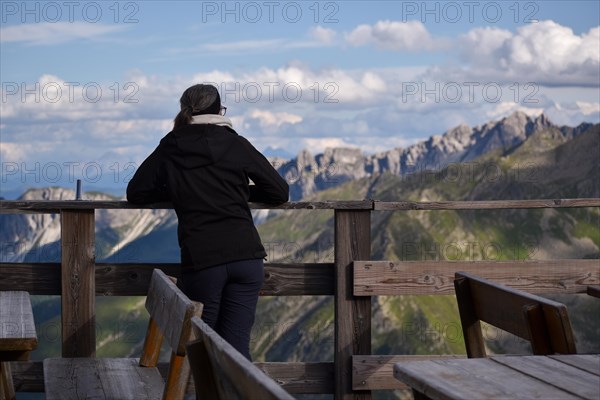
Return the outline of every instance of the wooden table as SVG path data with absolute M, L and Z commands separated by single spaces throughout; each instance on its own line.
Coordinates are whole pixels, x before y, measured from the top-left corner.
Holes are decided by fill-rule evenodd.
M 600 354 L 588 355 L 524 356 L 500 356 L 484 358 L 437 360 L 404 362 L 395 364 L 394 375 L 397 379 L 409 385 L 418 399 L 528 399 L 600 399 Z
M 14 399 L 15 395 L 9 361 L 26 361 L 29 356 L 29 352 L 37 346 L 37 337 L 29 294 L 23 291 L 0 291 L 0 399 Z

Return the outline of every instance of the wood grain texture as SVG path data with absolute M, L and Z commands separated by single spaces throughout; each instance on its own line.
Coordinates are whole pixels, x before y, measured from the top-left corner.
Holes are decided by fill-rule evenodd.
M 216 381 L 217 373 L 213 370 L 213 366 L 210 360 L 210 354 L 203 339 L 195 339 L 186 345 L 188 358 L 194 383 L 195 391 L 197 400 L 208 399 L 218 399 L 219 395 Z M 194 338 L 198 335 L 194 334 Z
M 483 321 L 531 342 L 533 354 L 576 354 L 575 340 L 566 308 L 563 304 L 532 294 L 514 289 L 480 277 L 462 272 L 457 272 L 455 281 L 456 287 L 456 297 L 459 309 L 468 357 L 485 357 L 485 345 L 482 340 L 479 320 Z
M 408 385 L 432 399 L 497 399 L 581 399 L 555 386 L 550 385 L 535 378 L 493 361 L 487 358 L 477 358 L 464 360 L 422 361 L 395 364 L 394 369 L 394 376 Z
M 62 333 L 62 357 L 95 357 L 96 349 L 95 302 L 95 220 L 94 209 L 91 210 L 66 210 L 61 212 L 61 311 Z
M 335 210 L 335 268 L 336 292 L 334 304 L 335 312 L 334 346 L 335 378 L 335 399 L 362 399 L 367 400 L 371 398 L 370 391 L 358 392 L 353 392 L 352 385 L 352 355 L 371 354 L 371 297 L 354 297 L 353 292 L 353 261 L 370 259 L 370 211 L 355 211 Z
M 385 210 L 389 211 L 398 210 L 463 210 L 486 209 L 522 209 L 545 208 L 565 208 L 588 207 L 600 207 L 600 199 L 596 198 L 582 198 L 580 199 L 551 199 L 529 200 L 498 200 L 456 201 L 424 202 L 388 202 L 374 201 L 374 205 L 373 209 L 381 211 Z
M 573 366 L 551 358 L 527 357 L 508 357 L 492 357 L 491 359 L 496 362 L 509 367 L 524 374 L 531 376 L 550 385 L 559 387 L 563 390 L 574 395 L 589 399 L 597 398 L 600 393 L 600 378 L 592 374 L 573 367 Z
M 38 343 L 32 308 L 29 293 L 22 291 L 0 291 L 0 353 L 10 351 L 29 351 L 35 349 Z M 3 356 L 2 361 L 8 361 Z
M 588 372 L 600 378 L 600 354 L 578 354 L 576 355 L 552 355 L 548 357 L 562 362 L 573 366 L 580 369 Z
M 197 339 L 202 341 L 214 374 L 214 381 L 217 387 L 218 398 L 224 400 L 249 400 L 253 399 L 260 400 L 293 400 L 293 397 L 235 349 L 198 317 L 192 319 Z M 201 355 L 203 352 L 191 352 L 190 356 Z
M 153 273 L 145 304 L 150 316 L 154 321 L 166 340 L 172 350 L 177 354 L 183 356 L 185 355 L 185 346 L 191 335 L 191 319 L 196 311 L 196 306 L 176 285 L 165 273 L 156 268 Z
M 411 361 L 418 361 L 436 359 L 436 360 L 455 359 L 461 359 L 466 357 L 462 355 L 356 355 L 352 357 L 353 369 L 353 390 L 387 390 L 410 389 L 407 385 L 394 378 L 393 373 L 393 368 L 396 363 L 401 363 Z
M 42 361 L 19 361 L 10 363 L 13 371 L 13 381 L 16 392 L 44 392 L 43 364 Z
M 265 268 L 265 279 L 260 295 L 267 296 L 320 295 L 334 295 L 334 284 L 333 263 L 313 263 L 301 264 L 266 263 Z M 157 268 L 163 271 L 168 275 L 177 277 L 181 275 L 180 263 L 143 264 L 131 263 L 96 263 L 95 272 L 95 281 L 96 295 L 113 296 L 143 296 L 147 294 L 153 269 Z M 61 290 L 60 263 L 0 263 L 0 290 L 20 290 L 27 291 L 33 295 L 59 295 Z
M 259 295 L 268 296 L 318 295 L 334 295 L 334 265 L 330 263 L 285 264 L 279 263 L 269 263 L 265 265 L 265 280 Z
M 262 371 L 288 392 L 296 394 L 323 394 L 334 393 L 334 366 L 333 362 L 256 362 L 255 365 Z
M 78 400 L 82 398 L 123 400 L 128 399 L 146 399 L 161 400 L 164 385 L 163 380 L 157 368 L 146 368 L 138 365 L 139 360 L 134 358 L 126 359 L 96 358 L 49 358 L 44 360 L 45 388 L 46 400 Z
M 417 294 L 454 294 L 453 282 L 455 271 L 465 271 L 507 286 L 533 293 L 585 293 L 587 285 L 600 283 L 600 264 L 597 259 L 581 260 L 506 261 L 405 261 L 401 262 L 383 261 L 354 261 L 354 295 L 359 296 Z
M 150 322 L 141 360 L 130 358 L 112 359 L 106 358 L 44 359 L 44 385 L 47 399 L 70 398 L 124 399 L 148 399 L 183 400 L 190 374 L 190 370 L 185 358 L 185 344 L 191 339 L 191 319 L 194 315 L 201 316 L 202 304 L 192 302 L 177 288 L 173 280 L 157 268 L 153 272 L 146 300 L 146 307 L 150 314 Z M 160 343 L 164 336 L 172 350 L 172 355 L 164 384 L 159 371 L 155 366 L 160 350 Z
M 107 209 L 172 209 L 173 205 L 169 203 L 133 204 L 126 201 L 67 200 L 29 200 L 25 201 L 15 200 L 0 200 L 0 213 L 5 214 L 17 212 L 38 212 L 57 213 L 63 210 L 84 210 Z M 268 204 L 258 203 L 249 203 L 250 209 L 278 209 L 282 210 L 305 209 L 354 209 L 371 210 L 373 207 L 373 200 L 363 200 L 359 201 L 331 201 L 309 202 L 289 202 L 276 206 Z
M 462 210 L 485 209 L 513 209 L 548 208 L 600 207 L 600 198 L 582 198 L 580 199 L 549 199 L 527 200 L 450 201 L 438 202 L 409 202 L 405 201 L 389 202 L 368 200 L 352 201 L 297 202 L 289 202 L 276 206 L 259 203 L 248 203 L 251 209 L 318 209 L 375 210 Z M 134 204 L 124 201 L 59 200 L 16 201 L 10 200 L 0 200 L 0 214 L 27 212 L 38 212 L 57 213 L 63 210 L 127 209 L 173 209 L 172 203 Z
M 60 263 L 0 263 L 0 291 L 16 290 L 29 292 L 32 295 L 60 295 L 61 291 L 61 274 Z
M 333 362 L 258 362 L 254 364 L 273 379 L 289 393 L 305 394 L 333 393 L 334 389 L 333 383 L 334 367 Z M 20 392 L 44 392 L 43 365 L 41 361 L 20 361 L 11 363 L 13 371 L 15 389 Z M 165 380 L 170 366 L 165 362 L 158 362 L 158 369 Z M 195 394 L 194 380 L 190 378 L 186 394 L 191 395 Z

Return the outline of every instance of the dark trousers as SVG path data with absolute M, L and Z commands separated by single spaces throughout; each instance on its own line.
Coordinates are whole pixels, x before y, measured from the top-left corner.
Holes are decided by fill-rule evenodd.
M 212 328 L 223 338 L 247 358 L 251 360 L 249 346 L 251 329 L 254 322 L 258 295 L 264 281 L 264 267 L 262 259 L 253 259 L 233 262 L 198 270 L 183 267 L 182 277 L 177 284 L 190 299 L 203 303 L 202 320 Z

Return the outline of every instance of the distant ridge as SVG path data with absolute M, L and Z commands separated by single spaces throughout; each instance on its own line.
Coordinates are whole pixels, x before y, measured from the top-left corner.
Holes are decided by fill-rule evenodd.
M 522 112 L 518 111 L 498 121 L 493 121 L 472 128 L 465 125 L 460 125 L 451 129 L 440 135 L 435 135 L 426 140 L 404 148 L 397 148 L 371 155 L 364 155 L 360 149 L 348 148 L 336 148 L 326 149 L 324 153 L 314 156 L 307 150 L 302 150 L 296 157 L 285 163 L 278 160 L 278 170 L 290 183 L 291 200 L 298 200 L 315 192 L 331 188 L 348 181 L 375 176 L 387 172 L 399 176 L 426 170 L 440 170 L 450 164 L 471 161 L 493 151 L 509 152 L 521 144 L 534 133 L 543 130 L 550 130 L 567 141 L 577 136 L 593 125 L 585 122 L 576 127 L 560 127 L 553 124 L 544 113 L 534 119 Z M 563 141 L 553 143 L 557 145 Z

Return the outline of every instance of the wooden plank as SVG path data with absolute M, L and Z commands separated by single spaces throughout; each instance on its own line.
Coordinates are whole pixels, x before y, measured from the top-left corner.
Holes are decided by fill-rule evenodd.
M 485 342 L 482 333 L 480 319 L 477 314 L 470 285 L 467 279 L 459 278 L 454 281 L 456 297 L 466 351 L 469 358 L 486 357 Z M 521 312 L 517 317 L 521 317 Z
M 263 286 L 260 292 L 261 296 L 283 296 L 306 295 L 334 295 L 334 263 L 328 263 L 287 264 L 279 263 L 267 263 L 265 266 L 265 278 Z
M 203 341 L 213 370 L 216 374 L 215 380 L 220 398 L 227 399 L 288 400 L 293 400 L 293 397 L 254 365 L 227 342 L 198 317 L 194 317 L 192 321 L 198 339 Z
M 13 290 L 26 291 L 33 295 L 60 295 L 61 291 L 61 276 L 60 263 L 0 263 L 0 291 Z
M 140 365 L 146 367 L 156 367 L 158 363 L 161 348 L 164 337 L 155 319 L 149 317 L 148 326 L 146 332 L 140 359 Z
M 196 399 L 199 400 L 206 398 L 207 399 L 218 399 L 218 391 L 216 379 L 217 373 L 213 370 L 213 366 L 209 359 L 210 355 L 203 339 L 197 339 L 187 344 L 187 353 L 190 366 L 196 391 Z
M 334 393 L 334 364 L 331 362 L 256 362 L 255 365 L 284 389 L 289 393 L 298 394 L 323 394 Z
M 465 355 L 356 355 L 352 357 L 353 365 L 353 390 L 397 390 L 410 389 L 407 385 L 394 378 L 393 373 L 393 366 L 397 363 L 402 363 L 412 361 L 455 359 L 464 359 Z
M 584 293 L 588 285 L 600 283 L 600 262 L 592 259 L 576 260 L 511 261 L 404 261 L 400 262 L 386 261 L 354 261 L 354 295 L 360 296 L 417 294 L 454 294 L 453 282 L 455 272 L 464 271 L 501 284 L 532 293 L 548 294 L 553 293 Z
M 505 286 L 492 281 L 488 281 L 477 276 L 460 272 L 455 275 L 459 281 L 463 281 L 469 288 L 467 296 L 462 296 L 462 292 L 457 289 L 457 300 L 459 304 L 464 303 L 470 304 L 473 311 L 470 319 L 479 319 L 531 342 L 534 354 L 551 354 L 555 353 L 570 354 L 576 352 L 574 338 L 566 307 L 561 303 L 539 296 Z M 483 354 L 475 355 L 481 357 L 486 354 L 480 336 L 476 343 Z M 466 320 L 462 323 L 472 322 Z M 471 332 L 465 329 L 465 333 Z M 462 312 L 462 307 L 458 308 Z
M 95 299 L 95 230 L 94 209 L 91 210 L 66 210 L 61 212 L 61 311 L 62 333 L 62 357 L 95 357 L 96 348 Z
M 385 266 L 390 261 L 355 261 L 355 281 L 365 284 L 355 284 L 355 295 L 396 294 L 453 294 L 452 281 L 454 273 L 459 270 L 467 271 L 512 287 L 534 293 L 584 293 L 589 282 L 597 282 L 599 269 L 597 260 L 549 260 L 545 261 L 521 261 L 515 262 L 499 261 L 447 262 L 443 261 L 417 262 L 392 262 L 393 270 L 387 271 Z M 266 263 L 265 268 L 265 283 L 260 295 L 333 295 L 333 264 L 296 264 Z M 180 264 L 128 264 L 96 263 L 96 295 L 124 296 L 146 295 L 152 270 L 157 267 L 172 276 L 180 276 Z M 0 263 L 0 290 L 24 290 L 33 295 L 60 295 L 60 265 L 56 263 Z M 364 270 L 366 263 L 372 271 Z
M 371 242 L 370 235 L 370 211 L 355 211 L 335 210 L 335 277 L 336 281 L 334 343 L 335 381 L 335 396 L 336 400 L 362 399 L 367 400 L 371 398 L 370 391 L 352 392 L 352 356 L 371 354 L 371 297 L 360 298 L 353 296 L 353 261 L 369 259 Z
M 600 198 L 581 198 L 579 199 L 552 199 L 530 200 L 490 200 L 484 201 L 480 200 L 472 201 L 450 201 L 428 202 L 410 202 L 406 201 L 392 202 L 374 201 L 374 210 L 384 211 L 403 210 L 463 210 L 486 209 L 524 209 L 547 208 L 566 208 L 589 207 L 600 207 Z
M 418 361 L 399 364 L 394 365 L 394 376 L 418 391 L 433 399 L 459 399 L 518 399 L 577 399 L 576 396 L 509 368 L 486 358 L 475 358 L 477 359 L 433 361 Z
M 185 355 L 179 355 L 172 351 L 168 371 L 165 383 L 165 388 L 162 397 L 163 400 L 184 400 L 187 384 L 191 375 L 190 366 Z M 188 343 L 190 338 L 188 338 L 185 343 Z
M 290 394 L 312 394 L 333 393 L 334 364 L 330 362 L 258 362 L 254 364 L 275 381 Z M 12 366 L 16 391 L 21 392 L 44 392 L 43 361 L 28 361 L 26 362 L 11 362 Z M 158 362 L 158 369 L 165 380 L 168 373 L 168 362 Z M 195 392 L 194 383 L 191 379 L 186 393 L 192 396 Z
M 5 214 L 11 213 L 15 211 L 30 212 L 40 212 L 57 213 L 63 210 L 85 210 L 108 209 L 172 209 L 173 205 L 167 202 L 147 204 L 133 204 L 126 201 L 108 201 L 86 200 L 29 200 L 25 201 L 19 200 L 0 200 L 0 213 Z M 332 201 L 310 202 L 289 202 L 276 206 L 268 204 L 256 203 L 249 203 L 250 209 L 277 209 L 281 210 L 306 209 L 324 209 L 369 210 L 373 209 L 373 200 L 360 200 L 358 201 Z
M 297 263 L 293 264 L 275 263 L 266 263 L 265 268 L 265 279 L 260 294 L 264 296 L 325 295 L 334 295 L 334 284 L 333 263 Z M 113 296 L 146 296 L 153 269 L 158 268 L 164 271 L 169 276 L 180 277 L 180 263 L 143 264 L 131 263 L 97 263 L 95 268 L 96 290 L 96 295 Z M 0 290 L 24 290 L 33 295 L 60 295 L 60 263 L 0 263 Z
M 145 304 L 147 310 L 153 320 L 160 329 L 171 349 L 179 355 L 185 356 L 185 346 L 191 335 L 191 318 L 196 312 L 196 304 L 189 299 L 164 272 L 156 268 L 153 273 Z
M 130 296 L 146 296 L 149 288 L 152 275 L 154 269 L 159 269 L 167 275 L 178 278 L 181 273 L 181 267 L 179 263 L 144 264 L 138 263 L 96 263 L 96 292 L 98 295 L 113 296 L 119 296 L 123 295 Z
M 1 361 L 7 361 L 11 359 L 4 356 L 3 352 L 27 352 L 36 348 L 38 342 L 29 293 L 22 291 L 2 291 L 0 294 L 0 355 L 3 355 Z
M 84 387 L 87 399 L 137 399 L 141 398 L 158 400 L 162 398 L 164 384 L 158 369 L 142 367 L 137 364 L 139 360 L 134 358 L 126 359 L 98 358 L 49 358 L 44 360 L 45 382 L 45 394 L 47 400 L 60 399 L 71 399 L 75 400 L 81 398 Z
M 44 392 L 43 361 L 19 361 L 17 362 L 12 362 L 11 365 L 13 373 L 13 381 L 16 392 Z
M 582 198 L 580 199 L 551 199 L 529 200 L 451 201 L 435 202 L 410 202 L 406 201 L 390 202 L 366 200 L 354 201 L 295 202 L 289 202 L 276 206 L 258 203 L 249 203 L 250 208 L 255 209 L 345 209 L 404 210 L 462 210 L 485 209 L 515 209 L 600 207 L 600 198 Z M 59 200 L 29 200 L 25 201 L 17 200 L 0 200 L 0 213 L 5 214 L 15 211 L 29 212 L 27 211 L 57 213 L 61 210 L 122 209 L 173 209 L 172 203 L 134 204 L 124 201 Z
M 600 378 L 597 376 L 548 357 L 538 356 L 526 356 L 516 357 L 506 356 L 504 357 L 491 357 L 492 360 L 520 372 L 536 378 L 536 379 L 580 397 L 591 400 L 600 398 Z
M 597 376 L 600 376 L 600 354 L 578 354 L 576 355 L 554 355 L 548 356 L 551 358 L 588 372 Z

